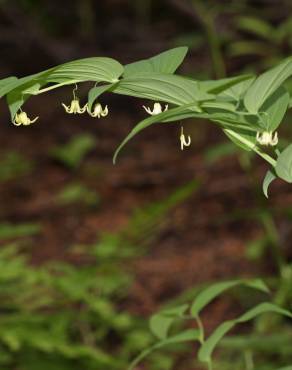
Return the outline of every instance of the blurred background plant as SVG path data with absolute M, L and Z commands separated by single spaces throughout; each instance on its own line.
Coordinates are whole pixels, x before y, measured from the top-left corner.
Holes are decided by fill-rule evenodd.
M 261 194 L 257 184 L 267 169 L 264 164 L 239 151 L 213 128 L 203 122 L 187 122 L 184 130 L 192 136 L 192 148 L 179 152 L 177 129 L 173 126 L 151 128 L 127 149 L 117 166 L 112 166 L 111 161 L 114 150 L 133 124 L 142 117 L 142 108 L 133 98 L 105 96 L 102 103 L 109 104 L 110 114 L 103 120 L 94 121 L 81 116 L 68 120 L 60 105 L 72 95 L 69 88 L 30 100 L 27 108 L 33 113 L 42 113 L 42 120 L 29 129 L 13 129 L 1 101 L 0 180 L 0 360 L 2 370 L 67 369 L 125 369 L 133 357 L 152 342 L 145 319 L 162 307 L 188 301 L 206 284 L 232 278 L 263 277 L 272 290 L 273 302 L 292 310 L 291 273 L 292 200 L 290 187 L 281 183 L 272 184 L 271 199 L 267 202 Z M 261 72 L 292 53 L 292 3 L 288 0 L 242 0 L 238 1 L 194 0 L 105 0 L 47 1 L 39 0 L 0 0 L 0 76 L 29 74 L 71 59 L 95 55 L 109 55 L 125 63 L 151 56 L 174 46 L 187 45 L 191 50 L 180 72 L 199 79 L 223 77 L 246 72 Z M 224 339 L 217 354 L 216 369 L 276 370 L 277 365 L 292 364 L 291 338 L 292 324 L 280 317 L 266 316 L 233 332 L 231 337 Z M 202 318 L 208 334 L 222 321 L 234 317 L 261 299 L 257 294 L 240 290 L 217 299 L 208 308 Z M 202 369 L 190 351 L 179 345 L 151 357 L 146 369 Z M 280 137 L 291 138 L 291 125 L 285 125 L 280 133 Z M 80 88 L 80 98 L 86 95 L 87 89 Z M 244 352 L 245 360 L 238 356 L 238 351 Z

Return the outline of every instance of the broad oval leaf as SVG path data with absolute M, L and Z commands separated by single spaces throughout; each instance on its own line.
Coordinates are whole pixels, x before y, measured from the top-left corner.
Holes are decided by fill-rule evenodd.
M 289 103 L 290 99 L 290 95 L 289 94 L 284 87 L 280 86 L 264 103 L 261 108 L 261 116 L 263 124 L 263 128 L 265 131 L 272 132 L 276 130 L 282 121 L 288 108 Z
M 132 63 L 125 66 L 124 77 L 132 76 L 137 73 L 144 72 L 156 72 L 161 73 L 170 74 L 174 73 L 183 61 L 187 53 L 188 49 L 187 47 L 178 47 L 173 49 L 166 51 L 151 58 Z
M 43 72 L 38 77 L 43 78 L 48 82 L 54 82 L 59 83 L 73 81 L 79 82 L 88 81 L 100 81 L 113 83 L 117 82 L 119 78 L 122 74 L 124 70 L 123 66 L 117 61 L 113 59 L 104 57 L 91 57 L 93 58 L 88 58 L 77 60 L 60 65 Z
M 62 64 L 39 73 L 28 76 L 11 82 L 8 90 L 2 96 L 17 88 L 24 92 L 25 90 L 38 83 L 43 86 L 49 83 L 56 83 L 56 85 L 50 88 L 58 87 L 63 85 L 86 81 L 105 82 L 113 83 L 117 82 L 119 78 L 122 74 L 124 69 L 122 65 L 117 61 L 113 59 L 104 57 L 91 57 L 93 58 L 88 58 L 77 60 Z M 39 94 L 38 89 L 32 93 Z
M 267 71 L 258 77 L 249 88 L 246 93 L 244 98 L 244 102 L 245 106 L 249 112 L 253 113 L 257 113 L 260 109 L 264 102 L 282 85 L 284 81 L 292 75 L 292 57 L 289 57 L 277 66 Z
M 277 160 L 275 170 L 277 175 L 282 179 L 288 182 L 288 183 L 292 183 L 292 144 L 290 144 L 279 156 Z
M 181 105 L 213 98 L 213 96 L 201 91 L 198 86 L 198 82 L 181 76 L 175 75 L 156 73 L 152 73 L 140 73 L 132 77 L 128 77 L 120 81 L 113 90 L 115 93 L 148 99 L 156 101 L 161 101 L 177 105 Z

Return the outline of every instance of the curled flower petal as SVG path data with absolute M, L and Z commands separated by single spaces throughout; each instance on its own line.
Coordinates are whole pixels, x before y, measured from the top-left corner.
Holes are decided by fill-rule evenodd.
M 187 147 L 191 145 L 191 138 L 189 134 L 186 141 L 186 138 L 183 131 L 183 127 L 181 127 L 180 143 L 181 149 L 182 150 L 184 150 L 184 147 Z
M 149 107 L 143 106 L 143 107 L 148 114 L 153 115 L 157 115 L 168 110 L 168 105 L 165 105 L 164 111 L 160 103 L 156 102 L 156 104 L 155 102 L 152 111 Z
M 107 104 L 104 109 L 103 107 L 102 109 L 102 105 L 100 103 L 96 103 L 93 110 L 94 111 L 90 111 L 87 105 L 87 110 L 88 114 L 92 117 L 99 117 L 97 118 L 105 117 L 107 116 L 109 112 Z
M 20 113 L 16 113 L 16 114 L 13 120 L 13 124 L 16 126 L 20 126 L 22 125 L 27 126 L 37 121 L 39 117 L 38 116 L 33 119 L 32 120 L 28 117 L 26 112 L 21 111 Z
M 86 111 L 87 107 L 87 104 L 86 104 L 82 107 L 80 107 L 79 99 L 76 98 L 71 101 L 70 106 L 65 105 L 67 104 L 62 103 L 62 105 L 64 108 L 66 112 L 66 113 L 71 114 L 82 114 Z

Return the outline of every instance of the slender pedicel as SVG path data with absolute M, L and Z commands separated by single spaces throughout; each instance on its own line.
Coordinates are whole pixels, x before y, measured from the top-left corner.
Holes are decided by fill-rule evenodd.
M 180 140 L 181 150 L 184 150 L 184 147 L 187 147 L 191 145 L 191 138 L 189 134 L 186 141 L 186 138 L 183 131 L 183 127 L 181 127 L 181 131 Z
M 69 106 L 68 106 L 63 103 L 62 104 L 62 105 L 67 113 L 70 114 L 82 114 L 86 111 L 87 107 L 87 104 L 86 104 L 82 107 L 80 107 L 79 100 L 78 96 L 77 98 L 75 91 L 76 92 L 78 88 L 77 84 L 75 84 L 75 88 L 73 90 L 73 99 L 70 104 Z

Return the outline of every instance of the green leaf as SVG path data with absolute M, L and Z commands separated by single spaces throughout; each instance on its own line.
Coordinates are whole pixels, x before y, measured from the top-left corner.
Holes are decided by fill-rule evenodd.
M 244 102 L 245 106 L 250 113 L 257 113 L 260 109 L 264 102 L 282 85 L 285 80 L 291 76 L 292 72 L 292 57 L 289 57 L 277 66 L 269 70 L 258 77 L 249 88 L 246 93 L 244 98 Z
M 144 72 L 157 72 L 161 73 L 170 74 L 174 73 L 183 61 L 187 53 L 188 49 L 187 47 L 178 47 L 164 52 L 151 58 L 132 63 L 125 66 L 124 77 L 132 76 L 137 73 Z
M 122 74 L 124 70 L 123 66 L 117 61 L 113 59 L 104 57 L 93 57 L 73 61 L 58 66 L 50 69 L 39 74 L 39 78 L 44 78 L 48 82 L 54 82 L 61 83 L 65 82 L 72 83 L 72 81 L 76 82 L 91 81 L 101 81 L 106 82 L 113 83 L 117 82 L 119 78 Z
M 72 61 L 44 71 L 37 74 L 32 75 L 19 79 L 12 80 L 1 88 L 1 83 L 0 86 L 0 98 L 8 93 L 8 103 L 12 119 L 13 119 L 18 109 L 20 109 L 24 102 L 28 99 L 29 95 L 37 95 L 43 92 L 66 85 L 81 82 L 90 81 L 116 83 L 123 72 L 123 66 L 118 62 L 111 58 L 97 57 Z M 44 89 L 39 88 L 52 83 L 54 84 Z
M 24 96 L 21 91 L 22 90 L 15 89 L 17 90 L 13 90 L 7 94 L 7 103 L 9 108 L 11 119 L 12 120 L 13 120 L 16 114 L 23 104 L 24 104 L 25 100 L 27 100 L 28 96 Z
M 292 183 L 292 144 L 290 144 L 279 156 L 277 160 L 275 170 L 277 175 L 282 179 L 289 183 Z
M 261 116 L 263 124 L 264 131 L 275 131 L 278 127 L 282 121 L 288 108 L 290 98 L 289 94 L 284 87 L 280 86 L 264 103 L 261 108 Z
M 199 331 L 194 329 L 189 329 L 178 334 L 161 341 L 149 348 L 143 351 L 131 364 L 128 369 L 129 370 L 134 370 L 136 367 L 141 361 L 155 350 L 165 347 L 169 345 L 177 344 L 182 343 L 191 342 L 199 340 L 200 336 Z
M 220 111 L 226 111 L 235 112 L 236 107 L 235 106 L 235 105 L 229 102 L 217 100 L 212 100 L 214 101 L 210 101 L 202 102 L 200 106 L 203 110 L 204 108 L 207 110 L 211 108 L 212 109 L 217 109 Z
M 150 320 L 150 328 L 152 332 L 157 338 L 161 339 L 165 339 L 167 336 L 170 328 L 174 321 L 183 316 L 189 306 L 188 304 L 185 304 L 180 306 L 162 311 L 158 313 L 153 315 Z
M 269 170 L 266 174 L 263 183 L 263 192 L 267 199 L 269 197 L 268 194 L 268 189 L 270 185 L 277 177 L 273 171 Z
M 268 292 L 269 290 L 265 284 L 261 280 L 257 279 L 249 281 L 240 280 L 221 282 L 214 284 L 208 287 L 198 294 L 191 306 L 191 315 L 196 317 L 200 314 L 201 310 L 209 304 L 213 300 L 224 292 L 236 286 L 243 285 L 247 286 L 251 288 L 259 290 L 264 292 Z
M 42 85 L 40 82 L 37 82 L 32 85 L 30 84 L 28 88 L 22 91 L 23 94 L 33 95 L 37 95 Z
M 209 99 L 214 96 L 201 91 L 198 86 L 198 82 L 181 76 L 175 75 L 147 72 L 149 73 L 141 73 L 137 74 L 133 77 L 128 77 L 120 81 L 112 91 L 116 93 L 126 95 L 158 101 L 162 101 L 176 105 L 181 105 Z
M 254 133 L 243 129 L 238 129 L 234 128 L 236 129 L 225 129 L 223 130 L 227 137 L 236 145 L 242 149 L 248 151 L 253 151 L 256 146 L 256 137 Z
M 235 286 L 239 285 L 239 281 L 229 281 L 225 282 L 221 282 L 210 286 L 205 289 L 197 295 L 191 306 L 191 315 L 196 316 L 198 316 L 201 310 L 207 305 L 214 299 L 225 291 Z
M 235 130 L 242 130 L 249 131 L 253 133 L 254 137 L 256 132 L 261 129 L 259 116 L 251 114 L 245 112 L 235 111 L 235 107 L 230 102 L 213 101 L 209 102 L 204 102 L 199 105 L 203 110 L 207 114 L 205 118 L 212 120 L 214 122 L 219 123 L 221 127 L 234 129 Z
M 200 90 L 206 93 L 213 94 L 219 94 L 223 92 L 224 91 L 228 90 L 232 87 L 234 87 L 242 83 L 247 80 L 251 80 L 251 75 L 240 75 L 242 76 L 237 76 L 218 80 L 214 80 L 198 81 L 199 86 Z
M 241 99 L 246 91 L 253 82 L 255 79 L 255 77 L 251 77 L 247 79 L 236 84 L 232 86 L 226 90 L 224 90 L 220 96 L 224 97 L 229 98 L 237 102 Z
M 0 80 L 0 98 L 4 96 L 10 89 L 12 85 L 13 87 L 18 80 L 17 78 L 13 76 L 14 77 L 10 77 Z
M 267 313 L 275 313 L 292 318 L 292 313 L 273 304 L 266 302 L 262 303 L 251 309 L 238 318 L 233 320 L 227 321 L 218 326 L 215 330 L 207 339 L 202 345 L 198 353 L 198 357 L 201 362 L 211 362 L 212 353 L 219 342 L 225 335 L 229 331 L 237 324 L 247 322 L 253 319 L 262 314 Z
M 93 104 L 96 99 L 105 92 L 112 88 L 113 84 L 108 85 L 98 86 L 97 86 L 89 90 L 88 97 L 88 108 L 91 112 L 92 106 Z

